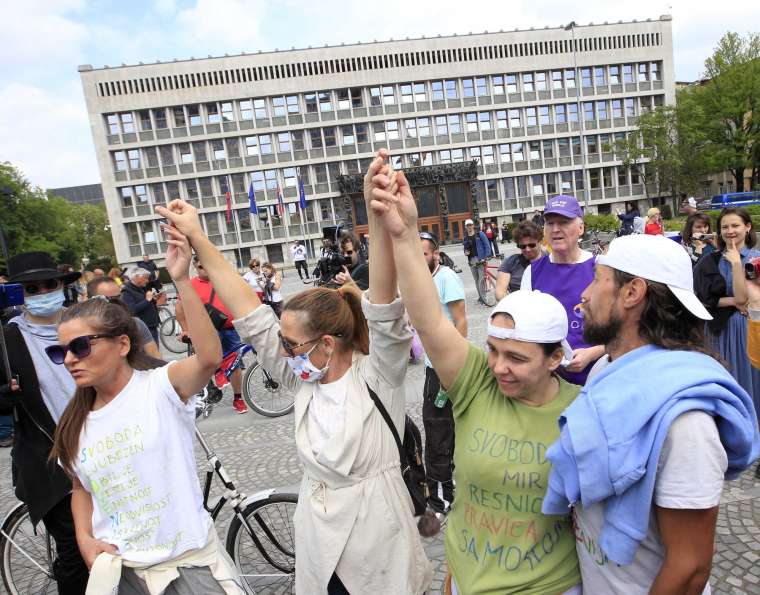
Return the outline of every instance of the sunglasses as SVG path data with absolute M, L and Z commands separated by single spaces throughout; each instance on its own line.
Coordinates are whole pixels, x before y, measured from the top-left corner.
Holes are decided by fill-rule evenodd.
M 278 332 L 278 336 L 282 347 L 286 354 L 291 357 L 295 357 L 295 350 L 299 348 L 310 344 L 319 341 L 321 337 L 297 344 L 293 344 L 289 342 L 286 338 L 285 339 L 279 330 Z
M 78 359 L 83 359 L 91 354 L 92 341 L 101 338 L 114 338 L 120 336 L 119 334 L 95 334 L 91 335 L 86 335 L 74 338 L 67 345 L 52 345 L 45 348 L 45 352 L 53 363 L 58 365 L 63 364 L 67 354 L 70 350 Z
M 438 240 L 433 234 L 426 232 L 419 232 L 419 236 L 421 240 L 426 240 L 432 243 L 436 249 L 439 247 Z
M 535 248 L 537 244 L 535 243 L 528 243 L 526 244 L 518 244 L 517 247 L 521 250 L 527 249 L 525 248 L 531 249 Z
M 59 285 L 59 280 L 50 279 L 50 280 L 41 281 L 32 283 L 23 284 L 23 288 L 24 292 L 28 295 L 35 295 L 39 293 L 42 288 L 43 288 L 49 291 L 55 290 Z

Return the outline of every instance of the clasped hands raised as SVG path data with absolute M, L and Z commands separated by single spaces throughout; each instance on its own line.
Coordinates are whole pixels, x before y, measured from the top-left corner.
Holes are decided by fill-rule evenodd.
M 369 167 L 364 179 L 364 195 L 368 216 L 373 218 L 395 239 L 404 238 L 410 235 L 417 236 L 417 210 L 415 201 L 408 182 L 403 172 L 394 170 L 387 162 L 388 153 L 387 149 L 380 149 Z

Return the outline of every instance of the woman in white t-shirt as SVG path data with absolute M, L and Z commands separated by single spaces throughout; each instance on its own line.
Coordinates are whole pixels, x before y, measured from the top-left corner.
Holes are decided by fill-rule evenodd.
M 78 545 L 90 572 L 88 592 L 109 593 L 118 588 L 120 593 L 151 594 L 240 593 L 233 564 L 220 545 L 210 517 L 203 507 L 194 454 L 195 394 L 203 388 L 222 358 L 220 340 L 188 278 L 191 253 L 187 239 L 174 228 L 165 228 L 169 245 L 165 263 L 180 295 L 197 352 L 193 356 L 167 365 L 146 355 L 141 347 L 136 327 L 126 307 L 101 299 L 91 299 L 66 310 L 58 328 L 60 344 L 45 349 L 52 362 L 65 365 L 78 386 L 57 427 L 52 455 L 73 478 L 72 508 Z
M 243 278 L 254 290 L 262 301 L 264 300 L 264 292 L 262 279 L 261 264 L 258 258 L 254 258 L 249 261 L 249 271 L 244 274 Z

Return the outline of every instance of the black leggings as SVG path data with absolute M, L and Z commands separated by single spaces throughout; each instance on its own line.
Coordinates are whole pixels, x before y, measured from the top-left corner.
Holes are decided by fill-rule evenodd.
M 56 549 L 56 558 L 53 564 L 53 573 L 57 583 L 59 595 L 80 595 L 84 594 L 89 577 L 89 572 L 81 556 L 76 540 L 73 519 L 71 512 L 71 497 L 69 494 L 44 515 L 42 521 L 49 534 L 54 538 Z

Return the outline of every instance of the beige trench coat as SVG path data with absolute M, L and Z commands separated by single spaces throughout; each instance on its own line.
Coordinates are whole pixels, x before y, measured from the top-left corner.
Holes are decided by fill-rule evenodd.
M 402 436 L 405 407 L 404 384 L 412 334 L 406 321 L 403 304 L 398 299 L 390 304 L 370 304 L 365 296 L 361 305 L 369 324 L 370 355 L 355 353 L 351 367 L 344 428 L 331 437 L 317 456 L 313 454 L 309 438 L 307 409 L 313 396 L 314 383 L 304 383 L 295 376 L 279 353 L 278 322 L 270 308 L 262 307 L 233 323 L 243 340 L 255 346 L 260 359 L 273 376 L 295 392 L 295 431 L 298 454 L 304 469 L 294 521 L 296 552 L 296 592 L 300 595 L 323 595 L 330 578 L 335 571 L 351 594 L 419 595 L 427 589 L 432 579 L 432 568 L 425 555 L 413 516 L 413 507 L 400 472 L 398 451 L 391 433 L 369 396 L 366 385 L 370 385 L 384 403 Z

